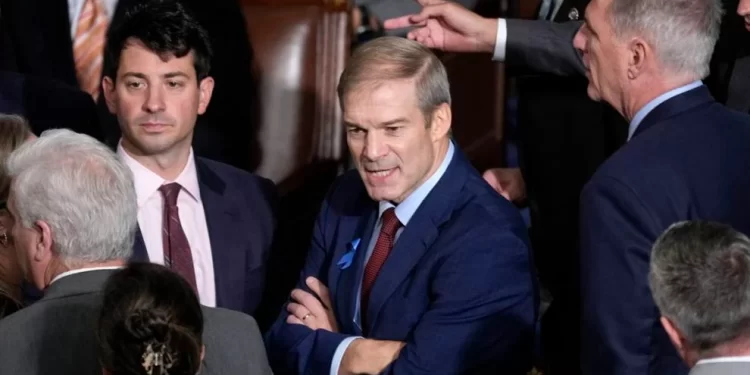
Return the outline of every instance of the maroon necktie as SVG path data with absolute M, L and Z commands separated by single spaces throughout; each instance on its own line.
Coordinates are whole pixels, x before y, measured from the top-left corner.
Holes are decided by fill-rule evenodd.
M 360 310 L 362 321 L 362 326 L 366 328 L 366 314 L 370 295 L 372 287 L 381 269 L 393 247 L 395 236 L 401 224 L 395 213 L 395 209 L 392 207 L 383 212 L 382 219 L 382 225 L 380 233 L 364 272 L 360 305 Z
M 164 198 L 163 227 L 163 248 L 165 265 L 177 273 L 184 277 L 197 293 L 195 274 L 190 246 L 182 227 L 177 206 L 177 199 L 182 187 L 177 183 L 169 183 L 171 184 L 162 185 L 159 189 Z

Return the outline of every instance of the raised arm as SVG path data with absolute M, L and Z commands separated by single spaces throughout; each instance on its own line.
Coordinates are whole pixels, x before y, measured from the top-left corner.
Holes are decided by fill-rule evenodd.
M 414 27 L 406 36 L 430 48 L 453 52 L 469 52 L 492 53 L 495 60 L 505 62 L 515 69 L 527 70 L 532 72 L 562 75 L 585 75 L 585 68 L 579 54 L 573 46 L 573 39 L 582 22 L 553 23 L 546 21 L 483 18 L 458 4 L 439 0 L 418 0 L 423 7 L 421 12 L 384 21 L 384 27 L 388 29 Z

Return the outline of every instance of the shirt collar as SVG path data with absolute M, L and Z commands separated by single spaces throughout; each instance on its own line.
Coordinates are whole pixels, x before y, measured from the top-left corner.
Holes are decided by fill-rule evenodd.
M 421 204 L 438 182 L 444 174 L 451 162 L 454 154 L 454 146 L 451 140 L 445 156 L 438 169 L 421 185 L 416 189 L 402 202 L 396 206 L 388 201 L 379 201 L 379 219 L 389 207 L 395 207 L 395 214 L 404 227 L 405 227 Z
M 657 97 L 649 102 L 639 110 L 630 122 L 628 133 L 628 141 L 631 139 L 640 124 L 649 113 L 659 105 L 671 98 L 696 88 L 704 84 L 699 80 L 697 80 L 688 84 L 671 90 Z
M 123 268 L 123 266 L 109 266 L 107 267 L 95 267 L 70 270 L 59 274 L 51 280 L 50 285 L 55 282 L 67 276 L 70 276 L 76 274 L 93 271 L 108 270 L 114 270 Z
M 166 183 L 175 182 L 179 183 L 186 192 L 196 201 L 200 201 L 200 193 L 195 164 L 193 151 L 191 147 L 187 164 L 178 177 L 173 181 L 168 181 L 144 166 L 132 157 L 125 151 L 121 142 L 118 145 L 117 152 L 127 166 L 131 169 L 134 178 L 138 207 L 142 207 L 145 203 L 154 193 L 158 191 L 159 187 Z
M 700 360 L 696 365 L 705 364 L 715 363 L 736 362 L 750 362 L 750 356 L 736 356 L 732 357 L 721 357 L 705 359 Z

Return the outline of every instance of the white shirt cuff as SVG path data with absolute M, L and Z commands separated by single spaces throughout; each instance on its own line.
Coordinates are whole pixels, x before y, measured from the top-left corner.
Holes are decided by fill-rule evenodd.
M 507 35 L 507 29 L 506 20 L 502 18 L 499 18 L 497 24 L 497 31 L 495 45 L 492 60 L 495 61 L 503 62 L 505 58 L 506 53 Z
M 349 337 L 345 339 L 340 343 L 335 352 L 331 364 L 330 375 L 338 375 L 341 363 L 344 355 L 346 351 L 352 342 L 363 337 L 354 336 L 356 337 Z

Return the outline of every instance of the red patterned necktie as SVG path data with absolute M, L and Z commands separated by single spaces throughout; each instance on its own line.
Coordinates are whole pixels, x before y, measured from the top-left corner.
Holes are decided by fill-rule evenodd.
M 177 183 L 169 183 L 171 184 L 162 185 L 159 189 L 163 196 L 164 200 L 163 225 L 163 248 L 165 265 L 177 273 L 184 277 L 197 293 L 195 274 L 190 246 L 182 227 L 177 206 L 177 199 L 182 187 Z
M 395 236 L 401 224 L 395 213 L 395 209 L 392 207 L 383 212 L 382 219 L 382 225 L 379 236 L 369 260 L 366 266 L 363 279 L 360 307 L 362 326 L 366 328 L 366 316 L 371 290 L 374 283 L 381 269 L 393 247 Z

